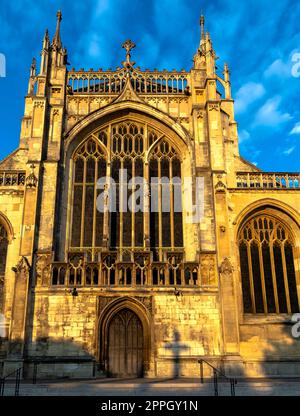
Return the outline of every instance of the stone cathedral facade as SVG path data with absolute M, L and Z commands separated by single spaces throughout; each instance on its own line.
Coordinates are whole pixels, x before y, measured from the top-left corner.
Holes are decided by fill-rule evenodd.
M 61 15 L 59 11 L 55 36 L 51 41 L 45 33 L 40 65 L 34 60 L 31 67 L 19 148 L 0 162 L 0 310 L 2 318 L 0 345 L 0 361 L 3 374 L 22 367 L 24 376 L 29 378 L 35 368 L 39 377 L 86 377 L 103 376 L 128 377 L 199 376 L 199 358 L 229 373 L 243 376 L 300 375 L 300 346 L 291 333 L 291 316 L 299 311 L 300 291 L 300 174 L 263 172 L 240 156 L 228 65 L 221 76 L 216 71 L 216 57 L 209 34 L 205 33 L 204 18 L 200 20 L 201 40 L 190 71 L 140 70 L 130 58 L 135 45 L 129 40 L 123 44 L 125 60 L 117 70 L 68 70 L 67 51 L 62 45 L 60 34 Z M 120 171 L 125 171 L 130 184 L 124 210 L 123 178 Z M 192 206 L 202 213 L 197 221 L 191 221 L 188 198 Z M 138 199 L 130 198 L 138 188 L 142 191 Z M 181 210 L 174 202 L 179 190 Z M 115 202 L 111 204 L 111 188 L 115 189 Z M 164 187 L 168 190 L 167 202 L 163 195 Z M 143 206 L 141 210 L 129 209 L 137 205 Z M 145 179 L 141 186 L 138 181 L 139 176 Z M 168 178 L 165 186 L 161 178 Z

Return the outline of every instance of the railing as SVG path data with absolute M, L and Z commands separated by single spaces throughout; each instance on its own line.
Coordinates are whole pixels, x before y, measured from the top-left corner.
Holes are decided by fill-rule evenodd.
M 208 365 L 213 371 L 214 392 L 214 396 L 219 396 L 219 379 L 222 378 L 226 381 L 230 383 L 231 391 L 231 396 L 235 396 L 235 387 L 237 384 L 237 379 L 226 376 L 223 372 L 216 368 L 211 364 L 207 361 L 203 359 L 202 359 L 197 362 L 200 364 L 200 378 L 201 384 L 204 384 L 204 364 Z
M 80 264 L 76 266 L 69 263 L 60 263 L 56 262 L 52 264 L 51 281 L 52 286 L 81 287 L 95 287 L 99 286 L 112 287 L 144 287 L 148 286 L 163 287 L 169 286 L 174 287 L 194 287 L 201 286 L 200 269 L 199 264 L 195 263 L 184 263 L 171 265 L 167 263 L 158 262 L 154 262 L 150 265 L 146 265 L 133 263 L 109 263 L 105 262 Z
M 238 172 L 236 176 L 236 184 L 237 188 L 250 189 L 300 189 L 300 173 L 266 173 L 256 172 L 252 173 Z
M 0 379 L 0 396 L 4 396 L 5 386 L 6 382 L 13 376 L 15 376 L 15 390 L 14 394 L 15 396 L 19 396 L 20 384 L 21 378 L 22 368 L 18 368 L 11 373 Z
M 38 362 L 34 362 L 33 365 L 34 365 L 33 369 L 33 373 L 32 384 L 35 385 L 37 381 L 38 367 L 40 363 Z
M 21 380 L 21 377 L 23 368 L 22 367 L 15 370 L 11 373 L 7 375 L 4 377 L 0 378 L 0 396 L 4 396 L 5 388 L 6 383 L 10 380 L 11 380 L 12 376 L 15 376 L 15 384 L 14 389 L 15 387 L 14 394 L 15 396 L 19 396 Z M 39 361 L 34 361 L 33 364 L 32 384 L 36 386 L 37 382 L 38 366 L 42 363 Z M 2 370 L 3 372 L 3 367 Z
M 53 365 L 53 367 L 57 364 L 69 362 L 70 363 L 76 362 L 77 363 L 83 363 L 92 362 L 92 376 L 95 377 L 96 373 L 96 368 L 97 364 L 95 360 L 93 359 L 82 357 L 77 357 L 75 362 L 73 358 L 69 359 L 65 357 L 61 358 L 57 357 L 53 358 L 54 357 L 46 357 L 46 356 L 41 359 L 26 360 L 26 362 L 33 365 L 32 379 L 31 380 L 32 385 L 36 385 L 38 380 L 42 377 L 39 376 L 39 367 L 40 367 L 44 364 L 49 365 L 49 364 Z
M 80 94 L 117 95 L 121 93 L 125 85 L 127 77 L 127 70 L 123 68 L 115 71 L 110 70 L 106 71 L 101 70 L 97 71 L 92 70 L 88 71 L 81 70 L 77 71 L 73 70 L 68 73 L 68 94 Z M 135 69 L 130 73 L 131 84 L 133 88 L 137 93 L 155 95 L 165 94 L 182 95 L 189 93 L 188 81 L 187 78 L 188 74 L 184 71 L 179 72 L 175 71 L 170 72 L 165 70 L 163 71 L 154 71 Z
M 2 171 L 0 171 L 0 172 L 0 186 L 24 186 L 25 184 L 25 180 L 26 176 L 25 172 Z

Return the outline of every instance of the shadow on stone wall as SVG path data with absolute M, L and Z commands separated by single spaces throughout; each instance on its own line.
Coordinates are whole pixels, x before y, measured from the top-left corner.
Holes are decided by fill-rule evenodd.
M 38 379 L 56 379 L 83 378 L 92 378 L 96 376 L 97 368 L 95 358 L 82 343 L 77 343 L 73 340 L 52 340 L 46 338 L 39 338 L 26 349 L 27 353 L 22 356 L 20 353 L 22 343 L 19 339 L 9 343 L 6 355 L 3 357 L 4 361 L 3 372 L 2 376 L 5 376 L 18 368 L 23 368 L 23 379 L 32 379 L 35 370 Z
M 260 356 L 254 352 L 250 359 L 251 351 L 248 350 L 247 364 L 242 357 L 238 361 L 236 356 L 232 361 L 228 358 L 221 360 L 216 357 L 212 363 L 209 358 L 207 361 L 229 378 L 236 378 L 237 382 L 235 389 L 236 396 L 252 396 L 263 395 L 268 396 L 300 394 L 300 340 L 293 338 L 292 333 L 292 324 L 288 322 L 278 324 L 274 323 L 266 324 L 257 324 L 256 328 L 260 328 L 265 335 L 265 338 L 261 338 L 262 342 L 267 337 L 272 340 L 267 342 L 260 352 Z M 174 380 L 175 384 L 180 381 L 182 364 L 184 353 L 187 347 L 181 338 L 178 330 L 174 330 L 174 339 L 165 345 L 166 349 L 172 351 L 173 374 L 169 381 Z M 214 395 L 214 384 L 213 371 L 209 366 L 204 364 L 205 390 L 207 394 Z M 230 380 L 227 380 L 220 375 L 218 378 L 218 392 L 220 396 L 231 394 L 231 389 Z M 143 389 L 143 393 L 151 393 L 153 385 L 163 380 L 150 380 L 140 385 Z M 201 391 L 200 378 L 200 363 L 199 366 L 199 378 L 193 376 L 193 383 L 199 382 L 199 392 Z M 252 345 L 253 345 L 255 337 L 252 333 Z M 244 339 L 244 342 L 251 341 L 250 339 Z M 283 379 L 285 382 L 284 386 L 282 383 Z
M 236 395 L 256 396 L 261 394 L 268 395 L 291 395 L 296 388 L 293 382 L 300 381 L 300 363 L 298 351 L 300 346 L 300 340 L 292 338 L 292 323 L 276 324 L 261 324 L 262 331 L 269 331 L 267 336 L 272 337 L 272 330 L 276 331 L 272 340 L 266 344 L 258 360 L 253 353 L 253 360 L 250 359 L 250 351 L 248 351 L 248 361 L 247 365 L 241 360 L 236 362 L 225 359 L 213 364 L 217 368 L 224 372 L 228 377 L 236 377 L 238 381 L 236 388 Z M 93 355 L 89 352 L 87 347 L 72 340 L 51 340 L 47 338 L 39 338 L 36 342 L 32 343 L 28 349 L 28 355 L 24 357 L 24 363 L 23 372 L 24 378 L 30 380 L 33 376 L 35 368 L 33 364 L 37 364 L 37 380 L 54 379 L 69 379 L 74 378 L 81 379 L 104 378 L 103 383 L 113 383 L 115 379 L 106 379 L 106 374 L 97 371 L 98 366 Z M 163 381 L 172 380 L 179 382 L 182 375 L 182 361 L 188 347 L 181 338 L 179 331 L 175 329 L 173 333 L 173 339 L 164 345 L 166 349 L 172 353 L 167 356 L 172 364 L 172 374 L 168 377 L 164 377 Z M 22 358 L 13 352 L 18 350 L 18 340 L 15 345 L 11 344 L 10 352 L 7 356 L 4 368 L 4 376 L 22 364 Z M 148 379 L 140 383 L 143 388 L 143 393 L 151 393 L 154 383 L 162 382 L 162 379 Z M 219 378 L 219 395 L 230 395 L 230 384 Z M 209 383 L 208 393 L 214 395 L 213 376 L 205 370 L 205 383 Z M 270 377 L 276 378 L 285 377 L 286 382 L 284 387 L 276 385 L 276 379 L 271 385 Z M 200 382 L 200 364 L 199 366 L 199 376 L 193 376 L 193 383 Z M 261 375 L 253 383 L 254 373 Z M 254 343 L 249 339 L 245 338 L 240 341 Z M 268 379 L 268 385 L 264 387 L 265 380 Z
M 166 343 L 165 348 L 165 349 L 170 351 L 171 353 L 171 358 L 173 363 L 172 368 L 172 375 L 171 379 L 176 379 L 180 377 L 181 377 L 182 373 L 181 372 L 181 356 L 185 351 L 189 349 L 188 345 L 186 345 L 181 341 L 181 337 L 179 331 L 175 329 L 173 334 L 173 338 L 172 342 Z
M 229 364 L 228 359 L 221 361 L 219 368 L 227 377 L 233 377 L 237 379 L 236 391 L 236 395 L 256 396 L 259 395 L 292 395 L 298 389 L 297 395 L 300 395 L 300 340 L 293 338 L 292 333 L 292 322 L 279 323 L 257 324 L 248 336 L 243 335 L 241 338 L 241 345 L 248 343 L 247 348 L 247 358 L 241 357 L 241 362 L 233 363 Z M 230 383 L 224 383 L 220 377 L 219 393 L 230 394 Z M 277 382 L 285 380 L 285 386 Z M 207 381 L 213 382 L 212 375 Z M 295 385 L 295 381 L 299 382 L 299 387 Z M 251 354 L 251 347 L 256 350 Z M 264 340 L 264 345 L 259 346 Z M 261 334 L 260 338 L 257 334 Z

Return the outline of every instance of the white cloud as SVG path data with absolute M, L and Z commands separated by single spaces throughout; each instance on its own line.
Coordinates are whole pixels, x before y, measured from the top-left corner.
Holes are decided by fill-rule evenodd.
M 292 66 L 290 61 L 286 62 L 282 61 L 281 59 L 277 59 L 270 65 L 264 73 L 264 77 L 268 78 L 275 77 L 283 78 L 287 78 L 291 77 L 291 72 Z
M 247 110 L 248 106 L 265 95 L 265 89 L 263 85 L 259 83 L 249 82 L 241 87 L 238 91 L 236 95 L 235 108 L 236 113 L 239 114 L 243 113 Z
M 250 133 L 246 130 L 244 129 L 239 132 L 239 142 L 242 143 L 246 141 L 250 138 Z
M 99 56 L 101 52 L 100 45 L 101 40 L 99 36 L 95 33 L 93 33 L 91 37 L 90 42 L 88 48 L 88 52 L 89 56 L 94 57 L 95 57 Z
M 284 151 L 283 152 L 284 155 L 288 156 L 293 153 L 296 147 L 294 146 Z
M 249 153 L 251 153 L 251 157 L 254 159 L 255 159 L 261 155 L 262 151 L 260 150 L 253 150 Z
M 290 135 L 293 135 L 300 134 L 300 122 L 296 123 L 296 124 L 292 130 L 291 129 Z
M 280 106 L 282 99 L 280 96 L 275 96 L 267 101 L 259 110 L 256 116 L 254 125 L 271 126 L 275 126 L 281 124 L 290 120 L 293 118 L 289 113 L 285 113 L 280 110 Z
M 96 3 L 94 10 L 95 15 L 98 17 L 105 11 L 108 9 L 109 5 L 108 2 L 109 4 L 108 0 L 99 0 Z

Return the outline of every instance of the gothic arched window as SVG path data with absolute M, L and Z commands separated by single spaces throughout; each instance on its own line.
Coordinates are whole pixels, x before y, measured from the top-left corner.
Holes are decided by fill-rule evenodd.
M 242 285 L 244 313 L 255 314 L 263 314 L 274 313 L 278 314 L 299 312 L 299 301 L 297 289 L 296 276 L 294 261 L 294 248 L 292 236 L 288 228 L 280 221 L 268 215 L 260 215 L 249 220 L 241 229 L 239 235 L 239 245 Z
M 107 242 L 111 250 L 140 250 L 149 246 L 155 254 L 155 258 L 163 262 L 163 249 L 171 251 L 183 247 L 182 206 L 181 199 L 181 161 L 177 152 L 169 140 L 160 132 L 155 130 L 147 124 L 129 120 L 125 120 L 118 123 L 113 123 L 93 133 L 78 147 L 73 157 L 74 174 L 73 179 L 73 191 L 71 237 L 71 251 L 86 251 L 95 253 Z M 113 186 L 115 193 L 115 202 L 109 201 L 109 216 L 104 208 L 102 212 L 97 209 L 97 200 L 100 193 L 106 194 L 102 187 L 98 189 L 97 183 L 99 179 L 105 177 L 112 178 L 113 185 L 109 184 L 106 190 Z M 125 180 L 126 190 L 124 195 L 123 180 Z M 150 215 L 146 214 L 148 207 L 151 208 Z M 107 205 L 107 198 L 103 195 L 103 200 Z M 97 260 L 93 253 L 92 257 Z
M 157 145 L 151 153 L 150 162 L 151 200 L 150 223 L 150 244 L 152 248 L 158 248 L 158 258 L 161 258 L 161 252 L 163 248 L 183 247 L 183 241 L 182 209 L 181 190 L 181 163 L 175 149 L 166 141 L 162 140 Z
M 105 153 L 99 141 L 106 144 L 106 136 L 103 132 L 97 141 L 97 137 L 91 137 L 79 147 L 74 156 L 74 177 L 73 200 L 73 212 L 72 229 L 71 246 L 74 248 L 102 247 L 103 231 L 103 212 L 98 211 L 96 206 L 97 196 L 97 182 L 99 178 L 106 176 L 106 168 L 107 166 Z
M 0 223 L 0 313 L 2 312 L 3 308 L 3 295 L 4 281 L 6 265 L 7 254 L 8 244 L 8 236 L 6 231 L 4 227 Z
M 144 136 L 145 126 L 140 124 L 129 122 L 124 122 L 119 124 L 112 126 L 111 171 L 111 175 L 115 182 L 116 186 L 116 212 L 111 212 L 110 227 L 110 244 L 112 248 L 127 248 L 144 247 L 144 242 L 143 206 L 144 200 L 144 190 L 143 183 L 139 180 L 144 178 L 145 137 Z M 125 187 L 121 188 L 124 182 L 128 187 L 125 193 Z

